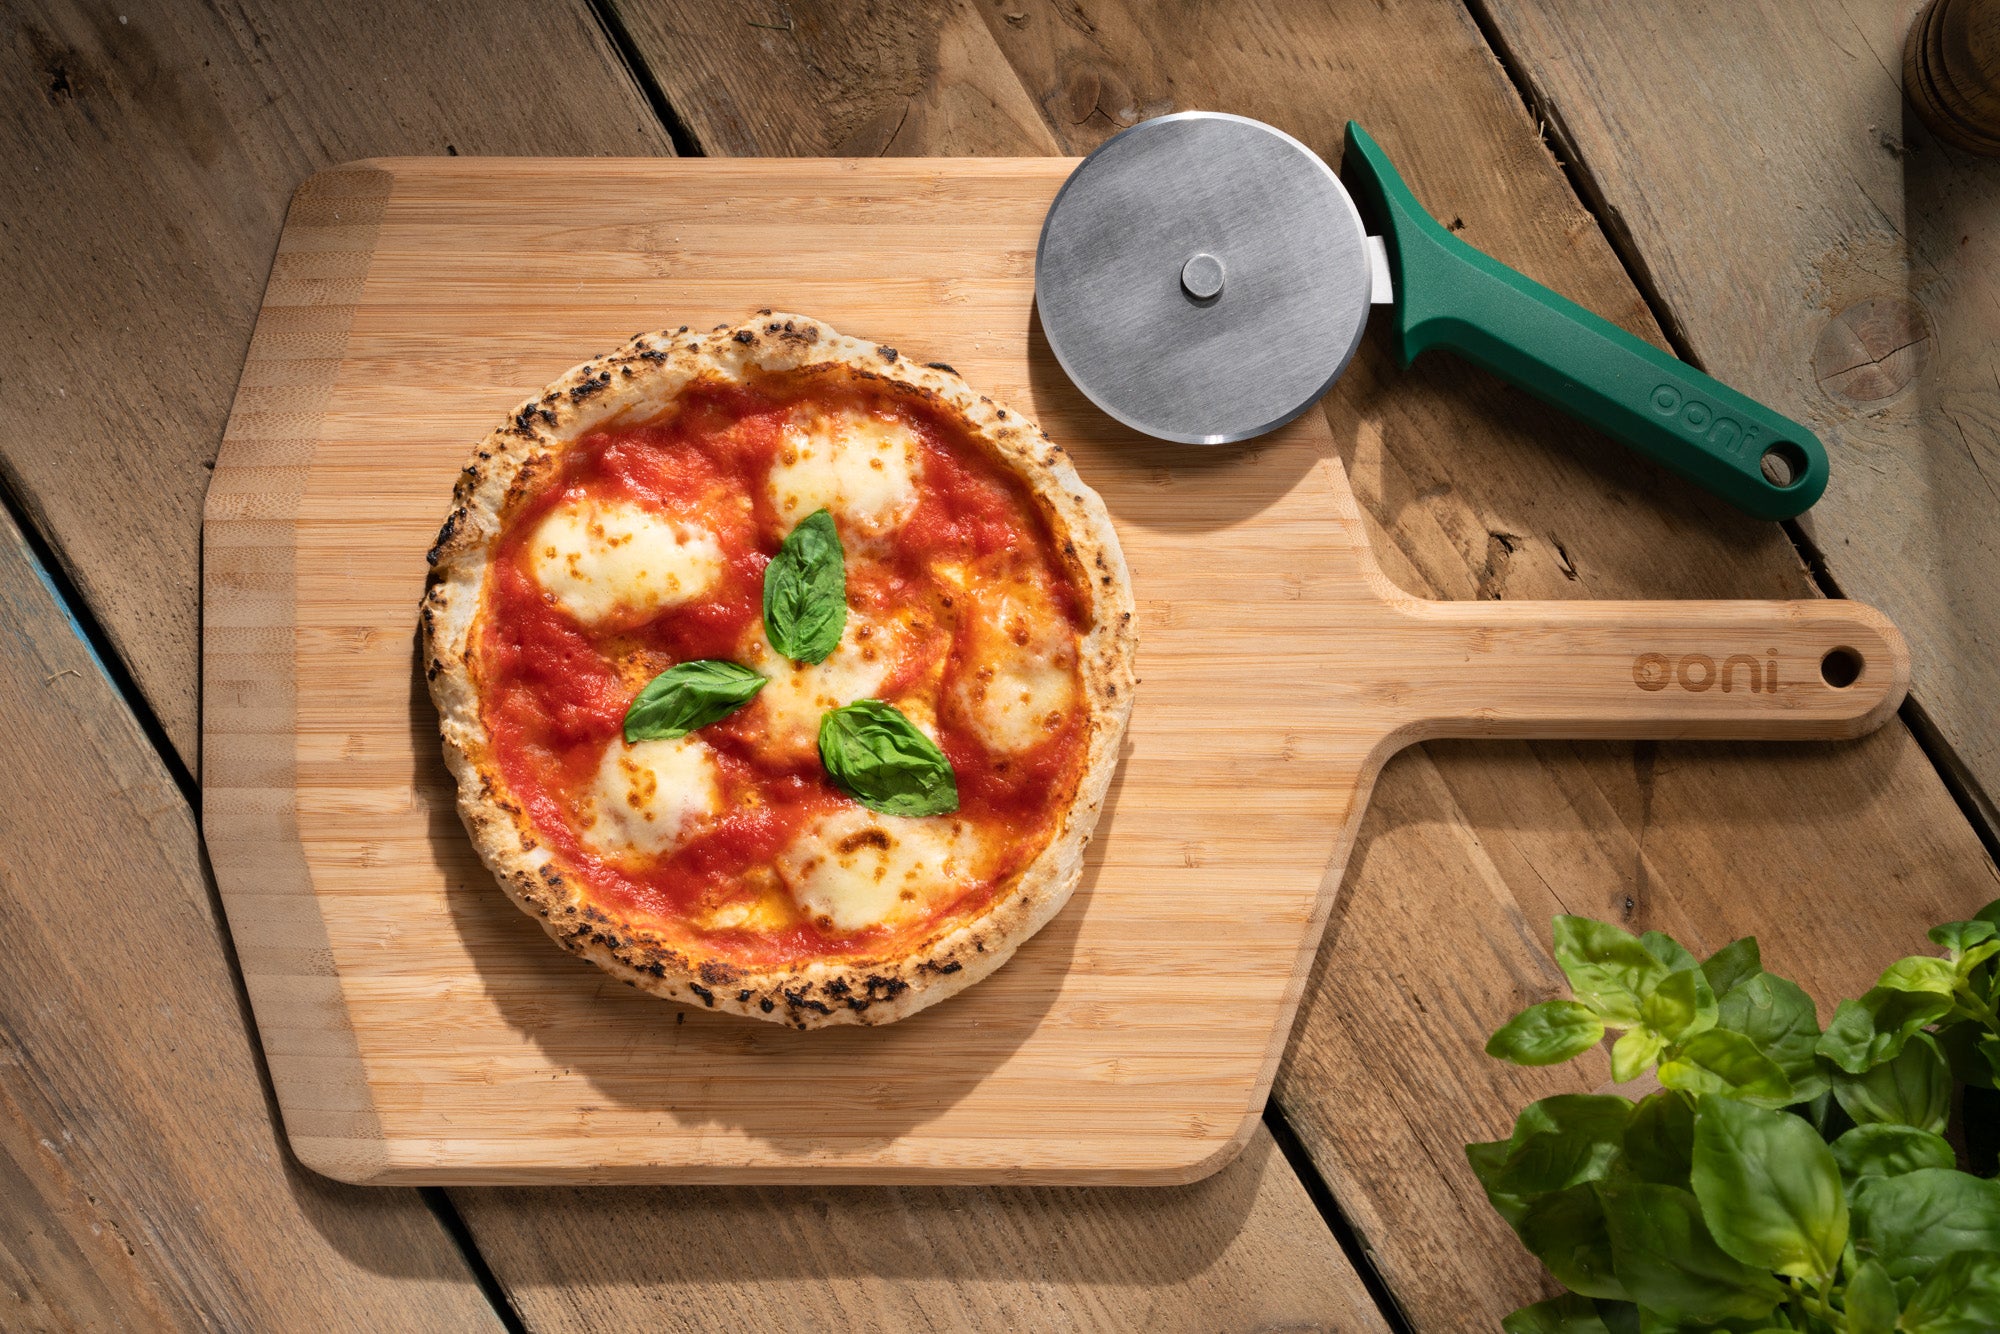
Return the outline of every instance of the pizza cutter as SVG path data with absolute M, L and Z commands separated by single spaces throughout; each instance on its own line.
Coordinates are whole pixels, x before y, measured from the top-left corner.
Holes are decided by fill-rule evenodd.
M 1792 518 L 1819 499 L 1829 475 L 1826 454 L 1811 430 L 1691 367 L 1461 241 L 1424 211 L 1380 147 L 1352 121 L 1345 130 L 1346 186 L 1304 143 L 1267 124 L 1224 113 L 1184 112 L 1141 122 L 1104 142 L 1067 178 L 1045 220 L 1037 254 L 1036 303 L 1047 338 L 1069 377 L 1104 412 L 1145 434 L 1187 444 L 1222 444 L 1256 437 L 1299 417 L 1332 386 L 1357 349 L 1371 305 L 1392 306 L 1395 349 L 1403 366 L 1430 347 L 1448 347 L 1760 518 Z

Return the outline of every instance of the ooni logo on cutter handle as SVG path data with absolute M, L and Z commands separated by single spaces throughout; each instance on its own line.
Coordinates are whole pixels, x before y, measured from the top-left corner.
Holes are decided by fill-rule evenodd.
M 1404 366 L 1429 347 L 1446 347 L 1602 430 L 1759 518 L 1789 518 L 1809 508 L 1824 491 L 1829 465 L 1812 431 L 1685 364 L 1464 243 L 1429 216 L 1372 138 L 1350 121 L 1343 168 L 1376 236 L 1339 178 L 1304 144 L 1267 124 L 1223 113 L 1186 112 L 1142 122 L 1106 141 L 1072 173 L 1049 210 L 1037 252 L 1036 300 L 1044 330 L 1064 369 L 1090 399 L 1115 419 L 1158 438 L 1204 445 L 1244 440 L 1282 426 L 1314 404 L 1348 365 L 1372 305 L 1392 305 L 1397 352 Z

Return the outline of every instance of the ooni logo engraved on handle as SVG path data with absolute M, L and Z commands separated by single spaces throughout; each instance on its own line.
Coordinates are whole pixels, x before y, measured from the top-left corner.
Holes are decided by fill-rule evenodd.
M 1657 692 L 1676 684 L 1690 693 L 1703 693 L 1715 688 L 1730 694 L 1744 689 L 1751 693 L 1773 693 L 1779 688 L 1775 650 L 1768 650 L 1766 658 L 1761 661 L 1747 652 L 1727 655 L 1720 664 L 1710 655 L 1697 653 L 1674 657 L 1658 652 L 1647 652 L 1634 658 L 1632 668 L 1633 681 L 1642 690 Z
M 1753 453 L 1759 428 L 1753 424 L 1747 426 L 1732 417 L 1724 415 L 1709 402 L 1677 385 L 1662 382 L 1650 393 L 1649 404 L 1659 416 L 1671 420 L 1678 429 L 1696 439 L 1704 440 L 1714 450 L 1738 456 L 1747 456 Z

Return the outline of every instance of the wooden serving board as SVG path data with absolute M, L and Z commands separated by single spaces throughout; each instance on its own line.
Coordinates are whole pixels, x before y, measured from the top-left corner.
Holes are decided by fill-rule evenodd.
M 1393 750 L 1422 736 L 1849 737 L 1890 716 L 1908 679 L 1903 642 L 1878 612 L 1852 603 L 1427 603 L 1393 589 L 1378 571 L 1321 413 L 1249 447 L 1206 449 L 1144 441 L 1093 410 L 1061 375 L 1032 317 L 1033 252 L 1045 208 L 1073 163 L 1062 161 L 434 160 L 367 161 L 314 176 L 294 199 L 206 506 L 203 825 L 293 1149 L 313 1169 L 355 1182 L 1183 1182 L 1217 1169 L 1243 1144 L 1259 1115 L 1374 775 Z M 802 1033 L 640 996 L 557 948 L 494 887 L 460 829 L 417 659 L 415 614 L 430 544 L 467 451 L 517 403 L 574 364 L 645 328 L 730 322 L 766 305 L 810 314 L 920 360 L 938 360 L 1038 420 L 1109 503 L 1139 597 L 1140 686 L 1124 761 L 1072 904 L 991 980 L 895 1026 Z M 1860 676 L 1838 689 L 1822 673 L 1833 651 Z

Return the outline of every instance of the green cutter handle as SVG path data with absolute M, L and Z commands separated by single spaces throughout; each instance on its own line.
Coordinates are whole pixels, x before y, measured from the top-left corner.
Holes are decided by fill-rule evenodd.
M 1829 462 L 1811 430 L 1749 398 L 1466 244 L 1435 221 L 1418 202 L 1384 152 L 1360 126 L 1348 122 L 1342 175 L 1363 209 L 1383 232 L 1394 285 L 1397 356 L 1405 367 L 1429 346 L 1444 346 L 1621 441 L 1754 516 L 1773 520 L 1797 516 L 1818 500 L 1827 483 Z M 1776 483 L 1764 471 L 1769 456 L 1788 478 Z

